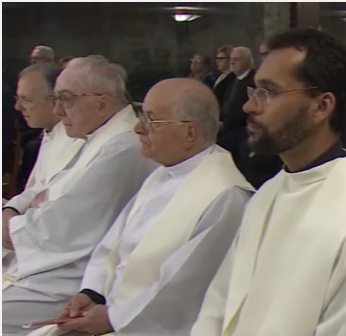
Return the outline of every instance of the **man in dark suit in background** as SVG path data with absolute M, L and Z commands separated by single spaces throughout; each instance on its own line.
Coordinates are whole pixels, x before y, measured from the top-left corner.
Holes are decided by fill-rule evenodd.
M 230 151 L 236 164 L 238 164 L 240 155 L 240 145 L 247 138 L 246 127 L 246 115 L 243 111 L 243 105 L 248 101 L 247 91 L 247 87 L 254 87 L 254 79 L 255 71 L 253 68 L 253 61 L 252 54 L 249 48 L 245 47 L 237 47 L 232 50 L 230 61 L 231 70 L 234 72 L 237 77 L 229 87 L 225 97 L 225 103 L 221 112 L 223 122 L 218 137 L 218 144 L 222 147 Z

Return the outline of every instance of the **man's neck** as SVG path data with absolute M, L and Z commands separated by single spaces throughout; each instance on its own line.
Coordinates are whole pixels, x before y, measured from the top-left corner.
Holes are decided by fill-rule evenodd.
M 237 78 L 241 78 L 246 77 L 243 75 L 245 75 L 249 72 L 250 72 L 251 69 L 249 69 L 251 68 L 247 69 L 241 72 L 237 73 L 235 73 L 237 77 Z
M 48 133 L 50 133 L 57 124 L 58 124 L 59 120 L 57 120 L 53 122 L 44 127 L 44 130 Z
M 322 138 L 321 136 L 311 137 L 299 145 L 292 149 L 284 153 L 280 154 L 280 157 L 290 172 L 294 172 L 299 171 L 306 167 L 315 160 L 319 157 L 331 147 L 338 139 L 338 135 L 331 132 Z
M 201 153 L 213 145 L 211 144 L 207 145 L 205 145 L 196 147 L 191 149 L 192 150 L 187 151 L 181 156 L 172 163 L 164 166 L 168 167 L 175 166 L 179 164 L 192 158 Z

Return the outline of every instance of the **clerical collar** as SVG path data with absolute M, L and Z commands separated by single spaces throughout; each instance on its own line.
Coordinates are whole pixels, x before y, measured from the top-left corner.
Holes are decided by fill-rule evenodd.
M 240 75 L 238 76 L 237 74 L 237 79 L 239 80 L 243 80 L 249 73 L 251 70 L 252 69 L 249 69 Z
M 210 154 L 215 150 L 216 146 L 217 145 L 213 145 L 192 157 L 180 163 L 173 166 L 165 167 L 164 168 L 166 173 L 173 177 L 181 176 L 186 174 L 190 172 L 200 164 L 200 163 L 204 158 L 206 156 Z
M 316 159 L 312 162 L 303 168 L 297 171 L 291 172 L 293 173 L 297 173 L 309 170 L 316 167 L 324 164 L 335 159 L 342 157 L 346 157 L 346 150 L 344 149 L 340 140 L 338 140 L 326 151 Z M 290 172 L 289 171 L 286 166 L 285 168 L 284 168 L 286 172 Z
M 125 107 L 112 115 L 99 126 L 95 131 L 91 133 L 86 135 L 86 139 L 88 142 L 92 140 L 98 133 L 100 133 L 104 126 L 113 118 L 121 111 L 127 107 L 129 106 L 127 104 Z
M 59 126 L 60 123 L 58 123 L 49 131 L 45 129 L 43 130 L 44 138 L 45 139 L 50 140 L 48 141 L 52 141 L 54 138 L 56 133 L 57 133 Z

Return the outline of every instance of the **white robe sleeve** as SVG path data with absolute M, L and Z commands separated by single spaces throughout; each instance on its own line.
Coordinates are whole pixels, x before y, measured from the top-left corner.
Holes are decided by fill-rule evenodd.
M 114 243 L 121 234 L 126 222 L 128 216 L 135 201 L 136 195 L 125 207 L 105 236 L 95 249 L 89 261 L 86 269 L 84 273 L 83 279 L 81 285 L 81 289 L 91 289 L 101 295 L 105 295 L 104 291 L 104 287 L 105 279 L 107 279 L 108 274 L 105 265 L 107 259 L 112 249 L 113 249 Z
M 188 336 L 192 326 L 196 319 L 206 291 L 235 236 L 241 221 L 246 204 L 251 194 L 238 188 L 230 188 L 221 194 L 205 212 L 201 218 L 190 240 L 168 258 L 163 264 L 160 270 L 160 276 L 157 282 L 131 299 L 121 304 L 109 304 L 108 313 L 110 321 L 119 336 L 123 335 L 140 336 Z
M 330 289 L 333 294 L 332 298 L 330 302 L 324 312 L 320 322 L 316 329 L 315 336 L 346 336 L 346 243 L 345 241 L 343 249 L 341 252 L 339 260 L 331 278 L 330 285 Z
M 12 198 L 6 203 L 5 207 L 12 207 L 16 209 L 19 213 L 23 214 L 29 208 L 30 204 L 36 195 L 44 188 L 42 183 L 37 183 L 32 187 L 28 188 L 18 195 L 17 195 Z
M 75 178 L 72 182 L 65 186 L 65 190 L 60 197 L 53 201 L 46 201 L 38 208 L 29 208 L 24 215 L 13 217 L 10 221 L 10 234 L 18 262 L 18 273 L 22 278 L 39 272 L 43 272 L 63 266 L 90 255 L 95 246 L 99 242 L 122 209 L 140 187 L 143 181 L 154 168 L 151 162 L 141 157 L 139 144 L 129 144 L 129 139 L 127 139 L 121 147 L 116 140 L 108 142 L 88 164 Z
M 232 266 L 235 255 L 237 240 L 237 236 L 216 274 L 207 291 L 198 318 L 191 331 L 191 336 L 220 336 L 222 332 L 222 328 L 226 306 Z

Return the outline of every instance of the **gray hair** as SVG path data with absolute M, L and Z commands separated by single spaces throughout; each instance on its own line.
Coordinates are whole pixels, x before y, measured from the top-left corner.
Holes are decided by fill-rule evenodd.
M 200 94 L 196 94 L 194 90 L 188 89 L 182 94 L 172 108 L 172 118 L 179 118 L 179 120 L 187 120 L 195 122 L 200 128 L 202 132 L 202 135 L 207 145 L 215 144 L 219 126 L 219 107 L 216 100 L 211 100 L 210 97 L 205 97 Z
M 53 62 L 54 60 L 54 50 L 50 47 L 42 45 L 38 45 L 32 50 L 38 50 L 41 57 L 45 57 L 51 59 Z
M 26 75 L 27 74 L 33 72 L 39 72 L 42 74 L 47 90 L 47 94 L 52 94 L 54 90 L 55 83 L 57 79 L 61 72 L 61 70 L 56 65 L 44 63 L 37 63 L 24 68 L 19 74 L 19 79 Z
M 254 63 L 252 52 L 248 47 L 242 46 L 238 46 L 233 49 L 233 51 L 239 50 L 249 62 L 250 67 L 253 67 Z
M 107 93 L 117 99 L 123 100 L 125 99 L 126 83 L 127 74 L 124 68 L 120 64 L 109 63 L 107 59 L 103 57 L 98 57 L 91 56 L 87 57 L 82 57 L 76 58 L 70 61 L 65 69 L 71 69 L 85 73 L 87 76 L 87 82 L 95 93 Z

